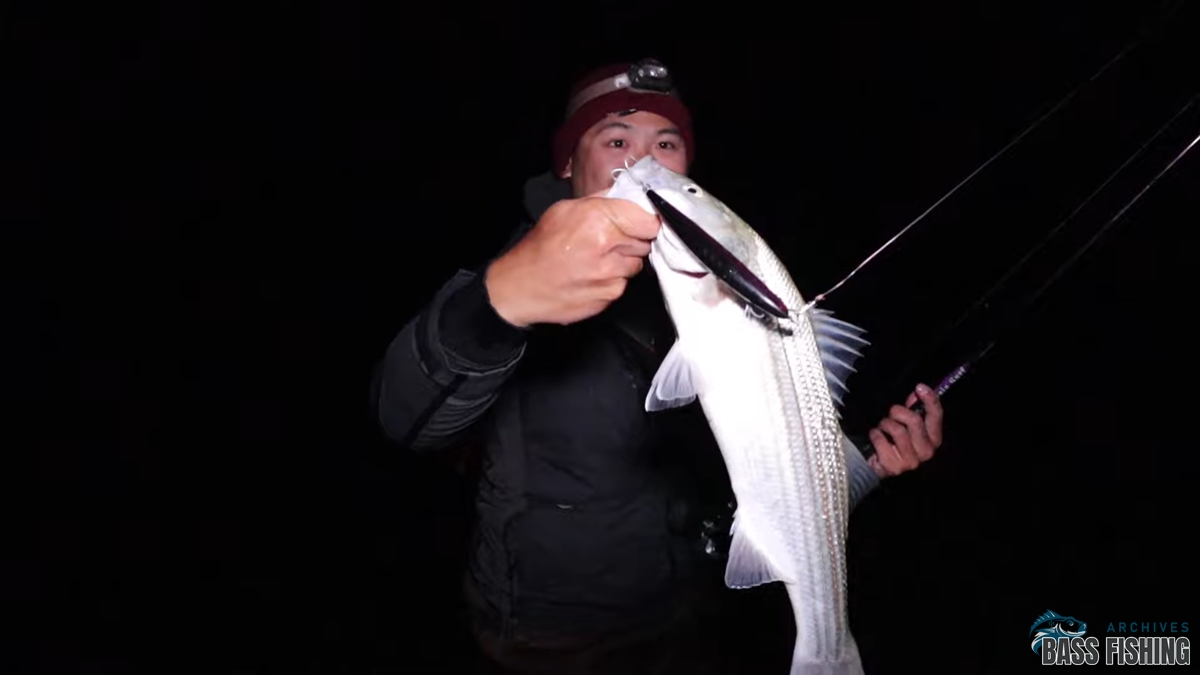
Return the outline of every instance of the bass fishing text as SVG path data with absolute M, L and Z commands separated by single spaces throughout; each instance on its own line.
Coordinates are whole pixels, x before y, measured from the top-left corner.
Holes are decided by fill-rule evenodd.
M 1104 639 L 1104 663 L 1108 665 L 1190 665 L 1190 642 L 1186 636 L 1137 636 L 1115 637 L 1109 636 Z M 1045 637 L 1041 639 L 1041 665 L 1095 665 L 1100 661 L 1099 638 L 1093 636 L 1085 638 Z
M 1103 640 L 1103 662 L 1107 665 L 1190 665 L 1190 642 L 1188 636 L 1188 622 L 1109 622 Z M 1101 638 L 1086 635 L 1088 627 L 1086 623 L 1072 616 L 1063 616 L 1050 609 L 1035 619 L 1030 631 L 1033 640 L 1030 646 L 1038 655 L 1041 665 L 1095 665 L 1101 662 Z

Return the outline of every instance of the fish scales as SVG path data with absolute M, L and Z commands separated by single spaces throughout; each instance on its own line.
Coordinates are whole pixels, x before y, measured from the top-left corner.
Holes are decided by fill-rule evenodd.
M 749 312 L 746 302 L 709 272 L 666 225 L 653 244 L 650 258 L 678 337 L 654 379 L 645 405 L 650 412 L 699 400 L 724 458 L 737 503 L 725 580 L 731 588 L 745 588 L 776 581 L 784 583 L 793 610 L 797 634 L 791 670 L 793 675 L 862 673 L 861 660 L 849 629 L 846 581 L 846 537 L 849 513 L 849 493 L 844 438 L 835 401 L 854 357 L 837 358 L 829 349 L 853 350 L 860 329 L 830 318 L 822 309 L 799 313 L 806 303 L 783 264 L 752 228 L 685 176 L 674 174 L 648 156 L 619 174 L 609 197 L 629 199 L 654 212 L 643 190 L 652 189 L 732 253 L 792 311 L 785 320 Z
M 789 437 L 795 438 L 799 435 L 791 430 L 795 415 L 799 416 L 799 430 L 803 437 L 803 450 L 792 454 L 799 475 L 803 475 L 822 505 L 818 520 L 809 511 L 801 522 L 821 530 L 822 547 L 811 541 L 807 551 L 820 551 L 829 557 L 823 563 L 835 569 L 835 579 L 822 579 L 819 572 L 810 571 L 810 583 L 822 585 L 812 589 L 812 597 L 820 598 L 827 589 L 832 610 L 832 621 L 821 633 L 819 627 L 811 627 L 814 652 L 821 654 L 840 654 L 844 647 L 842 636 L 846 635 L 845 590 L 845 532 L 848 526 L 848 480 L 841 440 L 841 430 L 824 373 L 811 323 L 805 315 L 794 319 L 791 328 L 795 331 L 791 337 L 770 333 L 782 347 L 787 359 L 774 362 L 791 371 L 779 374 L 779 381 L 795 383 L 794 391 L 804 399 L 784 408 L 788 411 Z M 757 233 L 751 233 L 755 246 L 755 263 L 751 268 L 766 284 L 777 292 L 789 307 L 803 307 L 805 302 L 783 265 Z

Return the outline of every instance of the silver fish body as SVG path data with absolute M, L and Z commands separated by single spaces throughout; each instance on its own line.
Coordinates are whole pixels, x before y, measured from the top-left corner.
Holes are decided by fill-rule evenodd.
M 734 213 L 685 176 L 674 173 L 648 157 L 618 173 L 609 197 L 628 199 L 653 212 L 643 189 L 653 189 L 718 241 L 785 302 L 790 311 L 787 319 L 759 315 L 701 264 L 664 225 L 649 254 L 678 338 L 653 380 L 645 408 L 650 411 L 685 405 L 698 399 L 720 447 L 737 503 L 724 582 L 731 588 L 746 588 L 777 581 L 785 584 L 793 609 L 797 632 L 791 674 L 845 675 L 862 672 L 861 658 L 849 627 L 846 573 L 849 496 L 846 454 L 849 442 L 842 431 L 836 407 L 863 341 L 861 329 L 833 318 L 828 312 L 807 306 L 787 270 L 759 235 Z

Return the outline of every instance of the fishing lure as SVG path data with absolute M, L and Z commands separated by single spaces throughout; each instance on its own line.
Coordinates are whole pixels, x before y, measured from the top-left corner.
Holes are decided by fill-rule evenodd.
M 729 251 L 684 214 L 651 189 L 645 189 L 646 195 L 682 242 L 705 267 L 760 312 L 780 318 L 787 318 L 789 314 L 787 306 L 750 270 Z

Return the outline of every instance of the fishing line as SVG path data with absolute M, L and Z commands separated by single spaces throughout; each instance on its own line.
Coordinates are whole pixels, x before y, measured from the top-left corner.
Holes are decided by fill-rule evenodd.
M 1035 129 L 1061 109 L 1085 87 L 1093 83 L 1140 44 L 1149 34 L 1154 32 L 1181 7 L 1186 4 L 1186 0 L 1178 0 L 1158 18 L 1145 23 L 1136 36 L 1097 71 L 1070 91 L 1050 109 L 1008 143 L 859 264 L 848 275 L 826 291 L 814 297 L 801 311 L 810 309 L 843 285 L 867 264 L 997 159 L 1026 137 Z M 710 521 L 705 521 L 705 529 L 702 535 L 708 554 L 722 559 L 729 546 L 727 521 L 731 516 L 734 505 L 731 501 L 727 506 L 730 510 Z M 992 340 L 983 345 L 965 362 L 957 367 L 939 383 L 937 389 L 939 396 L 989 353 L 996 343 Z M 864 458 L 874 461 L 875 450 L 872 444 L 868 443 L 861 448 Z M 911 409 L 924 413 L 923 406 L 919 400 Z M 1132 203 L 1121 210 L 1112 222 L 1127 210 Z
M 1028 264 L 1033 257 L 1040 251 L 1120 174 L 1139 157 L 1191 107 L 1195 104 L 1200 95 L 1198 92 L 1176 113 L 1168 120 L 1091 193 L 1015 264 L 974 303 L 948 328 L 941 330 L 925 352 L 926 356 L 940 348 L 957 329 L 980 310 L 988 307 L 989 302 L 1003 287 L 1007 281 Z M 921 362 L 925 362 L 923 357 L 914 361 L 900 376 L 896 378 L 888 389 L 894 389 L 900 382 L 908 380 Z
M 1092 237 L 1088 240 L 1089 241 L 1061 266 L 1051 278 L 1031 296 L 1029 303 L 1030 305 L 1058 280 L 1066 270 L 1087 252 L 1100 238 L 1111 227 L 1164 175 L 1200 141 L 1199 133 L 1181 152 L 1148 183 Z
M 876 257 L 983 170 L 1019 142 L 1070 101 L 1085 87 L 1092 83 L 1135 48 L 1147 35 L 1157 29 L 1160 23 L 1164 23 L 1182 6 L 1186 4 L 1186 0 L 1179 0 L 1163 16 L 1144 25 L 1130 42 L 1088 79 L 1080 83 L 1049 110 L 982 164 L 866 258 L 845 277 L 823 293 L 818 294 L 806 305 L 805 309 L 812 307 L 839 288 Z
M 1077 250 L 1066 262 L 1059 266 L 1055 273 L 1034 293 L 1028 297 L 1022 309 L 1029 309 L 1050 288 L 1112 228 L 1136 203 L 1200 141 L 1199 134 L 1188 144 L 1089 239 L 1084 246 Z M 996 338 L 991 338 L 964 362 L 955 368 L 941 380 L 935 390 L 940 397 L 991 351 L 996 342 Z M 868 445 L 861 449 L 868 460 L 875 452 L 873 445 Z M 1023 314 L 1013 313 L 1010 317 L 1006 328 L 1011 328 Z M 921 413 L 925 412 L 923 406 L 919 401 L 910 408 Z

